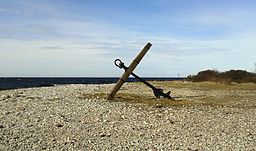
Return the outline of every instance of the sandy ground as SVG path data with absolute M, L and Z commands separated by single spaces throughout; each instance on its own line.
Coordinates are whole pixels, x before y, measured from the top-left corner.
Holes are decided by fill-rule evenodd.
M 113 101 L 104 100 L 105 96 L 111 89 L 114 84 L 92 85 L 63 85 L 59 86 L 12 90 L 0 91 L 0 150 L 195 150 L 256 150 L 256 89 L 244 90 L 232 90 L 227 89 L 223 90 L 210 89 L 204 90 L 192 89 L 184 87 L 168 87 L 174 96 L 183 96 L 183 98 L 177 98 L 178 104 L 172 103 L 166 105 L 166 99 L 162 105 L 155 103 L 144 104 L 139 102 L 131 103 L 132 99 L 125 101 L 125 97 L 131 95 L 139 96 L 139 100 L 144 98 L 155 101 L 161 102 L 161 100 L 155 100 L 150 90 L 141 84 L 134 83 L 124 84 L 124 87 L 119 91 L 124 97 L 119 97 Z M 211 103 L 205 103 L 209 98 Z M 184 99 L 186 103 L 181 103 Z

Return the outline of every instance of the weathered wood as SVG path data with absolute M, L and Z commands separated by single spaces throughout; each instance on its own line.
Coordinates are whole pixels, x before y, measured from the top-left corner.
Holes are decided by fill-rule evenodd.
M 111 92 L 108 97 L 108 100 L 112 100 L 113 99 L 115 95 L 122 86 L 127 80 L 128 78 L 136 67 L 147 52 L 150 48 L 152 45 L 151 43 L 147 43 L 144 47 L 131 63 L 128 68 L 123 74 L 113 88 Z

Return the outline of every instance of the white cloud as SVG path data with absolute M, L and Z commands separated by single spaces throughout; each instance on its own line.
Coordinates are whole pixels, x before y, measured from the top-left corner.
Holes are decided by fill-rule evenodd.
M 106 58 L 104 54 L 103 50 L 93 50 L 85 49 L 74 46 L 66 45 L 64 41 L 54 42 L 44 41 L 38 40 L 32 41 L 28 41 L 12 40 L 9 39 L 5 40 L 1 40 L 0 44 L 1 48 L 0 52 L 1 54 L 0 58 L 1 62 L 0 68 L 1 72 L 1 76 L 41 76 L 91 76 L 101 75 L 94 70 L 99 70 L 99 65 L 106 63 Z M 56 44 L 58 46 L 63 46 L 59 49 L 55 49 Z M 48 46 L 47 49 L 41 49 L 46 47 L 44 46 Z
M 15 9 L 7 8 L 1 8 L 0 6 L 0 12 L 5 13 L 19 13 L 19 10 Z
M 229 7 L 226 5 L 218 7 L 206 7 L 205 9 L 201 9 L 191 13 L 188 12 L 185 23 L 189 25 L 194 25 L 198 27 L 197 30 L 201 28 L 202 30 L 213 34 L 219 32 L 220 36 L 220 38 L 232 38 L 238 34 L 242 34 L 247 32 L 256 31 L 255 24 L 256 26 L 255 15 L 255 9 L 250 8 L 243 6 L 232 6 L 231 3 Z

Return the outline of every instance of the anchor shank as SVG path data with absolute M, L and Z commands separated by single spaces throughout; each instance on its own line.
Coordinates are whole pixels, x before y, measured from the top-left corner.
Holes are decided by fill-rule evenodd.
M 146 81 L 135 74 L 133 73 L 130 74 L 132 75 L 140 81 L 142 82 L 153 90 L 154 90 L 158 89 Z
M 157 98 L 161 98 L 159 97 L 162 96 L 169 99 L 173 99 L 171 97 L 168 93 L 165 93 L 161 90 L 163 89 L 159 89 L 155 87 L 145 80 L 139 77 L 139 76 L 132 72 L 131 75 L 138 79 L 138 80 L 142 82 L 153 90 L 154 93 Z M 117 66 L 120 68 L 123 68 L 126 72 L 128 69 L 129 68 L 125 66 L 123 62 L 119 62 L 121 63 Z
M 156 93 L 161 96 L 158 97 L 162 96 L 169 99 L 172 99 L 169 94 L 163 93 L 161 90 L 163 89 L 158 89 L 149 83 L 145 80 L 141 78 L 134 73 L 131 73 L 131 75 L 132 75 L 139 80 L 149 87 L 154 91 L 155 96 L 156 95 L 155 92 Z

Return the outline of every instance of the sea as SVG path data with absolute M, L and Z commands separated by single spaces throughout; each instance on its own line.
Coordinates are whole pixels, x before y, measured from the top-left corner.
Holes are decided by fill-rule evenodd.
M 74 84 L 106 84 L 115 83 L 117 82 L 119 78 L 115 77 L 0 77 L 0 90 L 16 89 L 23 88 L 42 87 L 50 87 L 55 85 Z M 145 77 L 144 80 L 151 81 L 167 81 L 178 80 L 182 80 L 185 78 L 175 77 Z M 134 78 L 130 78 L 126 81 L 129 82 L 138 82 L 138 80 Z

